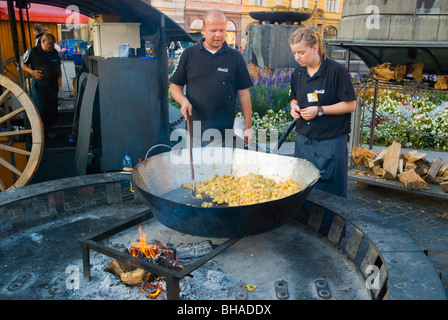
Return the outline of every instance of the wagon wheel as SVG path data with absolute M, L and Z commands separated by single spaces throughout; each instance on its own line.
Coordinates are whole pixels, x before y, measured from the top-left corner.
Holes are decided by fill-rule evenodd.
M 33 102 L 27 93 L 18 85 L 6 76 L 0 75 L 0 161 L 0 191 L 3 191 L 24 186 L 32 179 L 41 161 L 44 146 L 43 125 L 39 114 Z

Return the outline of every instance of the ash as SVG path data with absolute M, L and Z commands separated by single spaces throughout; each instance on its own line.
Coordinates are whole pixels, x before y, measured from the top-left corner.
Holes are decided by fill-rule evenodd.
M 227 278 L 225 274 L 214 261 L 209 261 L 200 268 L 195 270 L 193 273 L 193 277 L 186 277 L 180 280 L 180 298 L 184 300 L 201 300 L 205 299 L 210 300 L 227 300 L 233 297 L 233 291 L 231 283 Z

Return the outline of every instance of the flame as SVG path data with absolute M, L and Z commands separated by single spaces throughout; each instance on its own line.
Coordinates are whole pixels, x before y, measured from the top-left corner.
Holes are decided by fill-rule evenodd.
M 148 244 L 146 240 L 146 233 L 143 233 L 140 225 L 138 229 L 140 234 L 139 242 L 135 242 L 131 244 L 129 250 L 129 254 L 134 257 L 137 257 L 141 252 L 145 257 L 149 258 L 153 258 L 162 252 L 165 252 L 169 257 L 174 258 L 174 254 L 172 250 L 167 246 L 162 244 L 164 246 L 162 247 L 157 244 Z
M 155 241 L 158 243 L 147 243 L 146 233 L 143 232 L 141 225 L 138 229 L 140 234 L 139 238 L 139 242 L 133 242 L 128 249 L 129 254 L 134 257 L 142 257 L 142 253 L 146 258 L 150 258 L 152 259 L 163 253 L 164 254 L 169 257 L 175 259 L 174 251 L 169 247 L 159 241 Z M 153 282 L 144 284 L 141 289 L 142 292 L 146 290 L 151 290 L 151 293 L 148 294 L 148 297 L 154 299 L 160 295 L 160 293 L 166 290 L 164 284 L 167 280 L 163 277 L 156 277 Z M 148 273 L 145 279 L 145 282 L 149 281 L 150 273 Z

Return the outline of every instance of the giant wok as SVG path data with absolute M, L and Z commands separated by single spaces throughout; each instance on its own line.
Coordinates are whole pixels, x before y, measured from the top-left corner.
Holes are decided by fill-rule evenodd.
M 304 201 L 320 177 L 318 169 L 307 160 L 274 154 L 236 148 L 207 147 L 203 148 L 192 148 L 195 182 L 199 182 L 215 175 L 231 174 L 235 176 L 244 176 L 250 173 L 259 174 L 277 181 L 281 179 L 291 179 L 301 187 L 301 191 L 284 198 L 250 205 L 231 207 L 224 205 L 215 205 L 209 209 L 201 207 L 201 201 L 196 200 L 191 190 L 181 186 L 192 181 L 189 149 L 173 150 L 153 156 L 141 162 L 135 166 L 132 175 L 134 186 L 141 194 L 157 220 L 168 228 L 191 235 L 216 238 L 234 238 L 257 234 L 272 230 L 284 224 L 295 217 L 301 208 Z

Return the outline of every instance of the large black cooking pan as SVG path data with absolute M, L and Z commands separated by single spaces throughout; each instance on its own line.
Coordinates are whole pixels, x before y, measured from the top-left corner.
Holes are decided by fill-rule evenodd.
M 215 175 L 232 174 L 236 176 L 242 176 L 252 173 L 275 179 L 291 179 L 302 187 L 302 191 L 282 199 L 251 205 L 232 207 L 221 205 L 216 205 L 210 208 L 204 208 L 200 206 L 204 200 L 196 200 L 192 195 L 192 190 L 182 188 L 182 184 L 191 182 L 190 159 L 189 149 L 174 150 L 156 155 L 141 162 L 135 166 L 132 175 L 135 187 L 139 190 L 158 221 L 164 225 L 179 232 L 197 236 L 221 238 L 231 238 L 252 235 L 272 230 L 284 224 L 295 216 L 305 199 L 320 176 L 317 168 L 306 160 L 274 154 L 241 149 L 207 147 L 193 149 L 195 181 L 205 180 Z

